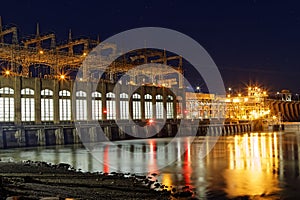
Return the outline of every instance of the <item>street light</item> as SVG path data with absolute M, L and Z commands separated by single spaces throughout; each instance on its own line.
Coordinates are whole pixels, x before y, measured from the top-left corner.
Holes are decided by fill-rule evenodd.
M 231 95 L 232 88 L 230 86 L 228 89 L 229 93 L 228 91 L 229 95 Z
M 196 90 L 199 94 L 200 90 L 200 86 L 197 86 L 196 89 Z
M 63 74 L 61 74 L 60 77 L 61 80 L 64 80 L 65 79 L 65 75 Z
M 276 96 L 275 94 L 277 100 L 279 100 L 279 96 L 280 92 L 276 92 Z

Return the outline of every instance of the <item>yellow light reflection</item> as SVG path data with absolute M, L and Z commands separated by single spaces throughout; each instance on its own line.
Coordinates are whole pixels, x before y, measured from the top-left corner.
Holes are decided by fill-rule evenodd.
M 229 151 L 229 164 L 228 169 L 224 172 L 224 176 L 226 183 L 227 181 L 225 190 L 229 197 L 244 196 L 248 195 L 251 196 L 256 195 L 269 194 L 279 190 L 277 176 L 279 175 L 273 173 L 273 170 L 277 170 L 278 166 L 277 138 L 275 134 L 253 133 L 250 136 L 246 135 L 236 135 L 233 140 L 228 149 Z
M 171 173 L 163 173 L 162 178 L 162 184 L 168 186 L 172 186 L 173 185 Z

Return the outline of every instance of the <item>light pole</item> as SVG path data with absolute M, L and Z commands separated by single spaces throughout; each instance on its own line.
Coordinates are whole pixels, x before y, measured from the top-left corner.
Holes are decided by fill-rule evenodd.
M 197 86 L 196 89 L 197 92 L 200 93 L 200 86 Z
M 277 92 L 276 95 L 276 99 L 279 100 L 279 94 L 281 93 Z
M 228 89 L 230 97 L 231 95 L 232 88 L 230 87 Z

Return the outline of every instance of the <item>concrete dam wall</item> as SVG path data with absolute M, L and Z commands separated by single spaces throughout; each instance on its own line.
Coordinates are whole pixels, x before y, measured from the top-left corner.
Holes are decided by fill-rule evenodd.
M 285 122 L 293 122 L 300 121 L 300 101 L 287 101 L 271 100 L 267 100 L 268 105 L 269 103 L 270 109 L 272 114 L 278 116 L 280 115 L 281 116 L 281 120 Z
M 245 133 L 253 131 L 250 123 L 230 124 L 198 124 L 188 121 L 184 123 L 180 123 L 177 121 L 168 121 L 162 126 L 158 124 L 155 124 L 144 126 L 146 122 L 139 121 L 136 125 L 129 124 L 125 122 L 116 124 L 114 121 L 105 121 L 98 124 L 100 126 L 93 126 L 89 123 L 78 125 L 71 124 L 49 125 L 27 125 L 19 126 L 6 124 L 0 127 L 0 148 L 11 148 L 35 146 L 45 146 L 70 144 L 91 143 L 109 141 L 133 139 L 154 138 L 173 137 L 196 136 L 203 136 L 207 135 L 211 136 L 230 135 L 238 133 Z

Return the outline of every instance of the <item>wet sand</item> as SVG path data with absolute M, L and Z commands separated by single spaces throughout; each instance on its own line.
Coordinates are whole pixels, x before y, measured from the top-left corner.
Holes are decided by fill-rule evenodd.
M 147 177 L 120 173 L 113 173 L 109 174 L 105 173 L 83 173 L 72 168 L 67 164 L 52 165 L 44 162 L 35 162 L 27 161 L 18 163 L 8 162 L 0 162 L 0 199 L 10 199 L 7 197 L 17 197 L 14 199 L 42 199 L 48 197 L 53 197 L 50 199 L 82 199 L 86 200 L 93 199 L 130 199 L 134 200 L 141 199 L 147 200 L 154 199 L 190 199 L 193 193 L 185 189 L 178 191 L 174 188 L 173 189 L 169 186 L 163 186 L 155 181 L 155 175 Z M 154 188 L 160 188 L 159 191 L 152 189 Z

